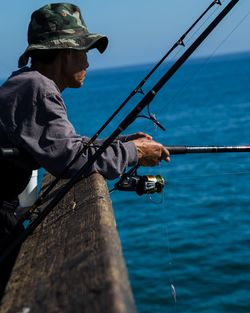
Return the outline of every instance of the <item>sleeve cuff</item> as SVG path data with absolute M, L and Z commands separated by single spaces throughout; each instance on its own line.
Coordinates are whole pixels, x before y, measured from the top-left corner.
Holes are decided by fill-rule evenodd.
M 131 141 L 127 142 L 124 142 L 123 144 L 125 147 L 127 151 L 128 155 L 128 166 L 134 166 L 138 163 L 138 159 L 136 145 Z

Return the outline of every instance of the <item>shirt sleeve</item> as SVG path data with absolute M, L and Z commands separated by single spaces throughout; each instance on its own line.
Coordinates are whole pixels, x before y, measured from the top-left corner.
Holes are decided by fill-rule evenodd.
M 49 172 L 55 176 L 61 175 L 66 167 L 79 155 L 80 155 L 70 168 L 64 173 L 63 178 L 71 178 L 93 155 L 98 148 L 102 145 L 103 141 L 98 139 L 89 149 L 84 149 L 89 138 L 77 135 L 73 126 L 68 119 L 65 106 L 63 100 L 59 95 L 52 94 L 45 96 L 38 100 L 32 108 L 31 112 L 25 119 L 20 130 L 20 134 L 21 144 L 26 151 L 43 167 Z M 116 140 L 106 149 L 85 175 L 86 176 L 94 172 L 98 172 L 108 179 L 114 179 L 121 175 L 128 166 L 134 166 L 138 162 L 136 147 L 133 142 L 123 142 Z

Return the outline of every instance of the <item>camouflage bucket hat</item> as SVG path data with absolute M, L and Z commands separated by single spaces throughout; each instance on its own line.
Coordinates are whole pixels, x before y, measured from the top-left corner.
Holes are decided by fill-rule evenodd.
M 54 3 L 43 6 L 32 14 L 28 30 L 28 41 L 29 45 L 25 51 L 21 56 L 18 63 L 19 68 L 25 66 L 28 62 L 31 50 L 67 49 L 86 50 L 97 48 L 101 54 L 104 52 L 108 44 L 108 37 L 98 34 L 89 33 L 85 23 L 81 15 L 80 9 L 75 5 L 68 3 Z

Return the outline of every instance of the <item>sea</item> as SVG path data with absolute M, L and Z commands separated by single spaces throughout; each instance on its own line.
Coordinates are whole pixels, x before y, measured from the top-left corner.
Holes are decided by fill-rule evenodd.
M 198 154 L 172 155 L 170 163 L 163 162 L 154 168 L 139 168 L 137 175 L 161 175 L 165 181 L 164 192 L 157 194 L 139 196 L 134 192 L 115 191 L 110 194 L 133 293 L 138 313 L 196 313 L 250 313 L 250 153 L 212 153 Z M 189 146 L 246 145 L 250 143 L 250 52 L 235 54 L 189 59 L 158 93 L 148 108 L 141 114 L 147 116 L 149 110 L 166 129 L 164 132 L 146 117 L 138 117 L 122 134 L 128 134 L 140 131 L 150 134 L 154 139 L 165 145 L 185 145 Z M 153 67 L 156 63 L 96 70 L 90 69 L 83 87 L 79 89 L 67 89 L 63 94 L 68 110 L 69 117 L 78 133 L 88 136 L 93 135 Z M 108 126 L 100 137 L 104 138 L 110 135 L 120 122 L 143 97 L 143 93 L 138 93 Z M 145 95 L 157 82 L 172 65 L 172 61 L 163 64 L 142 87 Z M 116 181 L 108 181 L 108 188 L 112 189 Z
M 163 175 L 165 182 L 164 192 L 160 194 L 138 196 L 135 192 L 114 191 L 111 195 L 121 242 L 138 313 L 166 313 L 170 312 L 187 313 L 239 313 L 250 313 L 250 153 L 218 153 L 216 154 L 192 154 L 172 156 L 169 164 L 164 162 L 155 168 L 138 168 L 138 175 Z M 159 92 L 149 107 L 149 111 L 167 129 L 163 131 L 146 118 L 139 118 L 123 133 L 127 134 L 140 131 L 150 134 L 156 140 L 165 145 L 188 145 L 192 146 L 221 145 L 243 145 L 250 144 L 250 53 L 237 54 L 188 60 Z M 78 90 L 66 90 L 64 95 L 70 118 L 79 133 L 92 136 L 152 68 L 155 64 L 142 65 L 93 71 L 89 71 L 84 87 Z M 130 110 L 143 98 L 143 94 L 137 94 L 111 123 L 101 137 L 109 136 Z M 172 65 L 172 61 L 161 66 L 143 87 L 144 94 L 150 90 Z M 111 190 L 115 182 L 108 182 L 108 186 Z M 142 115 L 148 115 L 146 108 Z

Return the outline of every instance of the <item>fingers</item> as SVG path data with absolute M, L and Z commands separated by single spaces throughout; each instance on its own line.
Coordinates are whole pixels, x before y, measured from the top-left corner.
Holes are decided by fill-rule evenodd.
M 126 136 L 126 141 L 130 141 L 142 138 L 149 140 L 152 140 L 152 136 L 149 135 L 143 132 L 136 132 L 138 133 L 131 134 Z
M 171 161 L 170 160 L 170 156 L 169 152 L 164 146 L 159 143 L 154 141 L 155 140 L 150 140 L 143 137 L 138 139 L 134 140 L 133 141 L 136 145 L 139 164 L 143 166 L 153 166 L 157 165 L 161 162 L 160 161 L 164 160 L 167 162 Z
M 135 134 L 139 137 L 136 138 L 144 138 L 150 140 L 152 140 L 152 136 L 149 135 L 143 132 L 139 132 Z
M 166 162 L 170 162 L 170 154 L 168 150 L 163 146 L 162 145 L 161 160 L 165 160 Z

